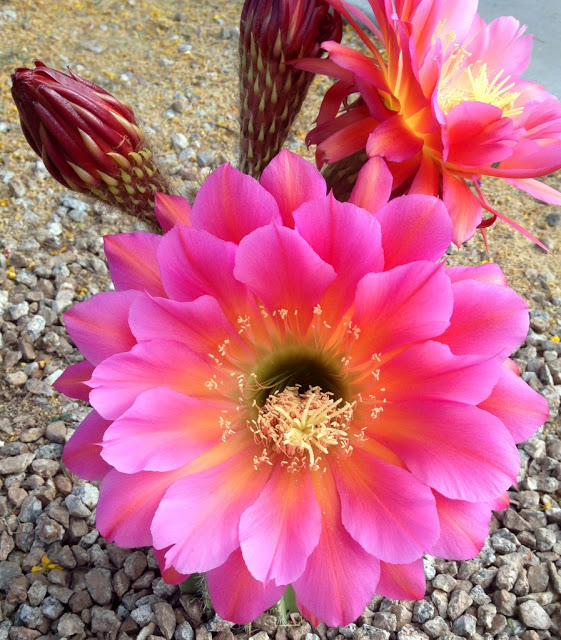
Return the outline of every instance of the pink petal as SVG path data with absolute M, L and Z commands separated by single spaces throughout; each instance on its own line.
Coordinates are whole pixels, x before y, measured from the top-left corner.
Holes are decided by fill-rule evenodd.
M 274 157 L 264 170 L 261 176 L 260 183 L 276 200 L 282 219 L 283 226 L 294 228 L 294 222 L 292 214 L 302 204 L 309 201 L 324 198 L 327 191 L 326 181 L 315 166 L 301 157 L 287 150 L 283 150 Z
M 378 68 L 373 59 L 356 50 L 332 41 L 322 42 L 322 48 L 326 50 L 329 54 L 329 58 L 338 65 L 353 72 L 354 75 L 364 80 L 378 89 L 391 93 L 386 80 L 382 71 Z
M 441 528 L 441 537 L 430 549 L 431 554 L 447 559 L 460 560 L 466 560 L 477 556 L 483 547 L 489 534 L 489 525 L 491 518 L 491 505 L 485 502 L 470 502 L 449 499 L 435 491 L 435 496 Z
M 246 564 L 253 577 L 265 584 L 271 580 L 280 585 L 290 584 L 302 574 L 308 558 L 318 543 L 321 530 L 321 513 L 313 489 L 309 471 L 291 473 L 278 464 L 257 499 L 241 516 L 239 533 L 242 553 Z
M 178 573 L 173 567 L 166 568 L 165 563 L 165 554 L 168 549 L 158 549 L 154 548 L 153 551 L 159 566 L 162 577 L 165 583 L 175 585 L 179 585 L 188 579 L 190 575 Z
M 335 79 L 338 79 L 347 83 L 352 83 L 354 74 L 336 64 L 332 61 L 328 59 L 308 58 L 299 58 L 288 62 L 296 68 L 315 73 L 325 75 Z
M 149 546 L 153 544 L 150 528 L 155 513 L 166 491 L 175 480 L 183 474 L 183 469 L 163 473 L 144 471 L 133 474 L 124 474 L 112 469 L 104 478 L 100 488 L 99 501 L 97 506 L 96 527 L 108 542 L 115 542 L 118 546 L 126 548 Z
M 463 280 L 477 280 L 483 282 L 505 286 L 508 284 L 506 277 L 499 266 L 495 263 L 482 264 L 484 265 L 450 267 L 446 269 L 446 273 L 452 282 L 457 282 Z
M 445 140 L 448 151 L 444 158 L 445 162 L 458 167 L 480 169 L 504 160 L 512 155 L 512 149 L 519 136 L 515 132 L 512 119 L 503 117 L 501 109 L 493 105 L 475 101 L 465 101 L 453 107 L 448 113 L 446 119 Z
M 322 512 L 322 531 L 318 545 L 310 556 L 303 574 L 292 584 L 297 600 L 315 616 L 330 626 L 345 625 L 354 620 L 360 615 L 375 593 L 380 569 L 380 562 L 365 551 L 350 535 L 341 523 L 341 511 L 336 488 L 330 475 L 326 472 L 321 478 L 321 487 L 315 485 L 316 493 Z
M 396 115 L 382 122 L 369 136 L 366 146 L 366 150 L 368 157 L 380 156 L 384 157 L 389 161 L 398 162 L 402 162 L 411 158 L 417 154 L 423 147 L 423 140 L 414 134 L 414 133 L 407 125 L 402 115 Z
M 310 611 L 296 598 L 295 600 L 298 611 L 301 613 L 302 617 L 309 622 L 312 626 L 317 628 L 322 621 Z
M 68 333 L 84 357 L 94 365 L 98 364 L 114 354 L 128 351 L 137 342 L 129 329 L 128 316 L 131 305 L 141 293 L 132 291 L 102 292 L 87 300 L 76 305 L 64 314 L 65 326 Z
M 377 458 L 360 449 L 358 444 L 348 459 L 332 459 L 332 469 L 341 502 L 342 522 L 348 532 L 367 552 L 385 562 L 410 562 L 422 556 L 423 552 L 438 539 L 439 528 L 434 499 L 430 490 L 407 471 Z
M 165 387 L 161 387 L 143 392 L 129 409 L 106 430 L 103 439 L 102 458 L 119 471 L 125 473 L 136 473 L 140 471 L 168 471 L 181 467 L 222 441 L 223 431 L 220 426 L 220 418 L 225 404 L 219 405 L 192 398 Z
M 384 405 L 384 411 L 380 413 L 370 433 L 380 442 L 396 452 L 405 462 L 409 470 L 419 479 L 449 498 L 471 501 L 489 500 L 508 489 L 516 480 L 520 462 L 518 452 L 509 433 L 498 419 L 479 408 L 467 405 L 442 401 L 412 401 Z
M 500 496 L 494 500 L 490 501 L 490 506 L 493 511 L 501 511 L 509 507 L 510 501 L 510 497 L 507 491 Z
M 480 223 L 482 218 L 482 208 L 479 201 L 467 186 L 463 179 L 458 179 L 447 171 L 443 171 L 443 192 L 442 199 L 452 221 L 453 229 L 453 240 L 456 245 L 459 246 L 471 238 L 474 234 L 477 227 Z
M 561 192 L 540 181 L 529 178 L 527 179 L 505 179 L 505 181 L 517 188 L 524 191 L 537 199 L 552 205 L 561 206 Z
M 119 291 L 131 289 L 148 292 L 152 295 L 165 295 L 161 280 L 159 267 L 156 254 L 162 237 L 154 234 L 142 232 L 104 236 L 104 248 L 115 289 Z
M 472 55 L 474 60 L 482 60 L 486 62 L 489 70 L 489 81 L 498 72 L 503 71 L 499 81 L 511 75 L 516 76 L 522 75 L 530 61 L 532 45 L 532 35 L 521 37 L 527 27 L 521 27 L 518 20 L 511 16 L 501 16 L 494 20 L 482 30 L 470 44 L 468 49 Z
M 90 379 L 94 368 L 90 361 L 84 360 L 67 368 L 55 382 L 53 386 L 57 391 L 69 397 L 81 400 L 87 402 L 89 397 L 90 388 L 84 383 Z
M 509 431 L 516 443 L 524 442 L 548 419 L 549 409 L 546 399 L 536 392 L 513 371 L 508 366 L 503 366 L 501 376 L 489 397 L 480 404 L 481 408 L 499 418 Z
M 211 295 L 221 302 L 223 309 L 235 319 L 240 315 L 245 315 L 246 288 L 235 279 L 233 274 L 236 246 L 213 236 L 205 231 L 199 231 L 182 225 L 177 225 L 163 237 L 158 254 L 164 287 L 168 296 L 179 301 L 191 301 L 203 295 Z
M 420 600 L 425 596 L 426 584 L 423 560 L 420 558 L 411 563 L 405 564 L 391 564 L 383 562 L 380 563 L 380 577 L 378 585 L 376 589 L 376 593 L 390 599 L 401 600 Z
M 320 302 L 327 322 L 337 322 L 345 311 L 351 306 L 358 281 L 367 273 L 382 271 L 384 264 L 379 223 L 370 213 L 349 203 L 340 203 L 331 194 L 321 200 L 304 204 L 294 215 L 297 230 L 319 257 L 334 268 L 337 277 L 328 288 Z M 332 241 L 337 237 L 337 243 Z
M 382 228 L 382 242 L 384 250 L 385 266 L 386 270 L 418 260 L 436 261 L 443 256 L 452 239 L 452 226 L 446 209 L 439 199 L 426 195 L 410 195 L 393 199 L 377 211 L 375 216 Z
M 443 40 L 445 45 L 450 42 L 449 33 L 454 32 L 456 42 L 461 44 L 468 33 L 477 10 L 478 0 L 464 0 L 460 3 L 454 2 L 415 2 L 410 15 L 402 10 L 398 13 L 404 22 L 411 22 L 420 63 L 424 61 L 425 57 L 433 42 L 435 37 Z M 412 9 L 411 3 L 402 3 L 402 8 Z
M 90 401 L 100 414 L 108 419 L 116 419 L 130 407 L 141 393 L 150 389 L 165 386 L 190 396 L 199 397 L 208 397 L 213 394 L 205 385 L 206 381 L 213 379 L 214 371 L 204 360 L 185 345 L 179 342 L 160 340 L 156 340 L 135 345 L 128 353 L 118 354 L 106 360 L 96 368 L 89 384 L 92 388 L 90 395 Z
M 316 155 L 316 163 L 321 167 L 325 163 L 334 163 L 364 149 L 370 134 L 379 123 L 375 118 L 361 115 L 359 107 L 338 117 L 333 121 L 319 127 L 309 133 L 305 141 L 309 144 L 317 144 Z
M 442 2 L 437 4 L 436 18 L 441 24 L 436 26 L 443 30 L 442 37 L 449 37 L 450 30 L 453 30 L 456 37 L 456 42 L 462 42 L 468 35 L 478 17 L 477 12 L 478 4 L 477 0 L 464 0 L 460 3 L 450 2 Z M 430 38 L 430 34 L 426 35 Z M 417 18 L 417 13 L 414 17 Z M 435 3 L 428 3 L 429 5 Z
M 523 299 L 511 289 L 503 286 L 475 280 L 465 280 L 453 283 L 454 307 L 449 327 L 437 340 L 448 345 L 456 355 L 475 354 L 506 358 L 523 342 L 527 334 L 529 324 L 527 306 Z
M 206 574 L 210 598 L 214 608 L 221 618 L 241 625 L 251 623 L 262 613 L 271 607 L 281 599 L 286 588 L 285 586 L 278 586 L 272 581 L 265 584 L 255 579 L 248 570 L 244 562 L 240 549 L 238 547 L 221 566 L 211 570 Z
M 444 332 L 448 326 L 453 304 L 451 286 L 442 266 L 427 262 L 416 262 L 399 266 L 385 272 L 368 274 L 358 283 L 353 321 L 362 331 L 355 347 L 355 355 L 363 359 L 371 359 L 374 353 L 385 353 L 409 343 L 432 338 Z M 376 329 L 372 331 L 373 323 Z
M 488 397 L 499 378 L 502 368 L 499 360 L 483 356 L 454 356 L 448 347 L 438 342 L 429 341 L 422 344 L 413 345 L 382 366 L 380 370 L 380 381 L 385 389 L 384 395 L 388 401 L 397 402 L 409 399 L 442 399 L 476 405 Z
M 62 459 L 63 463 L 74 473 L 85 479 L 99 481 L 112 469 L 101 457 L 101 442 L 105 431 L 112 422 L 102 419 L 96 411 L 91 411 L 78 427 L 64 447 Z
M 265 465 L 256 470 L 253 465 L 253 456 L 258 450 L 251 444 L 251 448 L 209 469 L 180 479 L 169 488 L 159 505 L 152 526 L 154 545 L 159 548 L 170 547 L 166 554 L 166 563 L 181 573 L 190 573 L 208 571 L 222 565 L 239 545 L 238 529 L 241 515 L 254 502 L 267 481 L 271 468 Z M 216 515 L 220 513 L 220 526 L 216 526 Z M 177 518 L 177 514 L 189 514 L 189 516 Z
M 132 305 L 129 320 L 131 330 L 139 342 L 158 339 L 164 336 L 168 339 L 182 342 L 205 357 L 210 352 L 218 357 L 220 345 L 227 344 L 229 354 L 234 350 L 237 354 L 243 348 L 244 344 L 237 331 L 227 319 L 217 301 L 209 296 L 202 296 L 190 302 L 178 302 L 162 298 L 151 298 L 143 295 Z
M 557 140 L 543 145 L 540 134 L 535 134 L 540 137 L 537 141 L 526 138 L 520 139 L 514 150 L 513 155 L 501 163 L 499 167 L 494 169 L 490 167 L 485 169 L 486 175 L 517 179 L 522 178 L 535 178 L 557 170 L 561 164 L 561 145 Z M 545 111 L 540 104 L 540 116 Z
M 359 93 L 362 99 L 367 106 L 371 116 L 381 123 L 392 117 L 396 113 L 387 107 L 382 98 L 379 91 L 372 85 L 368 82 L 355 76 L 355 81 L 354 85 L 349 86 L 341 102 L 347 97 L 353 93 Z M 318 114 L 318 123 L 320 122 Z
M 408 191 L 409 194 L 428 195 L 438 196 L 440 191 L 440 175 L 439 166 L 435 160 L 427 153 L 423 153 L 417 172 Z
M 297 311 L 297 319 L 301 327 L 306 328 L 312 316 L 314 307 L 320 300 L 326 288 L 336 277 L 333 267 L 322 260 L 296 231 L 271 224 L 257 230 L 242 240 L 237 253 L 234 274 L 237 279 L 246 285 L 261 301 L 270 313 L 285 309 L 291 317 Z
M 196 229 L 207 231 L 222 240 L 237 243 L 252 231 L 273 221 L 280 223 L 281 219 L 276 200 L 252 177 L 242 173 L 228 164 L 224 164 L 209 175 L 196 196 L 191 213 L 191 224 Z
M 388 202 L 392 189 L 393 177 L 385 161 L 380 156 L 374 156 L 365 163 L 360 170 L 350 197 L 349 202 L 367 210 L 371 213 L 375 213 L 384 205 Z
M 156 193 L 155 198 L 155 206 L 154 213 L 164 232 L 169 231 L 177 223 L 186 225 L 190 224 L 191 206 L 187 199 L 181 196 L 164 194 L 165 193 Z

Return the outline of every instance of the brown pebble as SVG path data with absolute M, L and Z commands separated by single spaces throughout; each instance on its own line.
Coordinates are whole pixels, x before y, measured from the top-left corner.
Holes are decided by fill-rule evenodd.
M 160 602 L 154 604 L 152 607 L 158 625 L 166 640 L 171 640 L 176 628 L 176 620 L 172 606 L 166 602 Z M 233 640 L 233 636 L 232 638 L 224 638 L 218 640 Z M 217 638 L 221 634 L 218 634 Z
M 149 571 L 141 575 L 138 579 L 133 582 L 131 586 L 132 586 L 133 590 L 138 591 L 150 587 L 155 577 L 155 572 Z
M 86 586 L 93 600 L 100 605 L 108 604 L 111 600 L 112 594 L 112 588 L 111 583 L 106 574 L 106 572 L 98 568 L 94 568 L 87 573 L 85 577 Z
M 53 480 L 56 488 L 58 492 L 65 496 L 70 494 L 72 490 L 72 483 L 70 479 L 63 475 L 56 475 Z
M 7 601 L 14 603 L 24 603 L 27 599 L 27 592 L 29 585 L 28 579 L 24 575 L 20 575 L 13 578 L 10 582 L 7 593 Z
M 35 640 L 43 634 L 40 630 L 35 630 L 24 627 L 18 627 L 12 626 L 9 632 L 9 636 L 10 640 Z
M 20 435 L 19 440 L 25 443 L 30 443 L 35 442 L 44 435 L 44 429 L 41 427 L 31 427 L 33 428 L 24 429 Z
M 61 444 L 65 444 L 67 431 L 65 423 L 62 421 L 56 421 L 48 424 L 46 429 L 45 434 L 48 440 L 55 443 Z
M 73 613 L 81 613 L 85 609 L 92 607 L 93 602 L 87 590 L 83 590 L 73 594 L 68 603 L 70 608 Z
M 139 629 L 139 625 L 135 622 L 133 618 L 129 616 L 121 623 L 120 630 L 121 633 L 132 634 L 136 633 Z
M 145 553 L 141 551 L 136 551 L 127 557 L 124 563 L 124 570 L 127 576 L 133 581 L 139 578 L 147 567 L 147 561 Z
M 130 580 L 125 573 L 123 569 L 121 569 L 115 573 L 112 580 L 113 588 L 116 594 L 121 597 L 127 592 L 130 586 Z

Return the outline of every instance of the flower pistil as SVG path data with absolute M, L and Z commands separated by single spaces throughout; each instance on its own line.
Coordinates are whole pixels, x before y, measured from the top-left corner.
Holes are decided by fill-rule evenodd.
M 328 454 L 328 448 L 334 446 L 339 447 L 348 455 L 352 450 L 349 439 L 349 432 L 356 402 L 351 403 L 340 398 L 334 400 L 333 393 L 323 391 L 319 386 L 311 387 L 302 394 L 299 386 L 292 386 L 268 396 L 264 406 L 260 409 L 257 417 L 252 423 L 251 429 L 257 442 L 262 442 L 265 447 L 262 456 L 255 460 L 256 467 L 263 462 L 270 463 L 269 454 L 278 453 L 286 457 L 280 464 L 288 466 L 288 470 L 293 472 L 306 467 L 316 471 L 321 469 L 319 465 L 321 458 L 318 453 Z

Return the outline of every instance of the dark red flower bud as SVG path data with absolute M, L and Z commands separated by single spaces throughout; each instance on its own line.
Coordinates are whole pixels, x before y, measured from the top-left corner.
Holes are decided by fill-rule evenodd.
M 50 68 L 39 61 L 35 61 L 36 69 L 17 68 L 12 76 L 12 95 L 19 112 L 22 129 L 29 144 L 42 159 L 48 171 L 57 181 L 75 191 L 88 194 L 119 206 L 135 216 L 153 219 L 154 194 L 158 191 L 167 191 L 165 183 L 151 158 L 152 152 L 147 148 L 143 132 L 136 122 L 132 109 L 100 87 L 69 70 L 69 75 Z
M 342 34 L 342 22 L 339 14 L 330 12 L 330 6 L 326 0 L 246 0 L 242 12 L 240 27 L 240 90 L 241 114 L 240 169 L 246 173 L 258 177 L 268 163 L 280 150 L 293 122 L 303 103 L 314 74 L 295 68 L 285 63 L 299 58 L 321 57 L 320 44 L 327 40 L 340 41 Z

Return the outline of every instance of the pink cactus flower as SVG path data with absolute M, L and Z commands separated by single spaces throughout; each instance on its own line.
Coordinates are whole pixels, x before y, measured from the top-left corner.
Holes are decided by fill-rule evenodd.
M 107 237 L 105 247 L 116 291 L 100 293 L 66 313 L 66 329 L 87 360 L 68 368 L 56 386 L 67 395 L 89 401 L 94 408 L 66 445 L 63 460 L 72 471 L 88 479 L 102 480 L 96 523 L 104 538 L 124 547 L 153 545 L 165 579 L 177 583 L 193 572 L 206 572 L 211 600 L 220 617 L 245 624 L 278 601 L 291 584 L 303 615 L 335 626 L 356 620 L 376 592 L 392 598 L 424 597 L 423 551 L 459 560 L 475 556 L 484 544 L 492 511 L 516 479 L 520 459 L 515 444 L 528 438 L 547 417 L 547 403 L 518 377 L 507 357 L 527 336 L 527 305 L 507 284 L 497 265 L 449 268 L 439 261 L 452 239 L 451 221 L 440 199 L 415 194 L 388 201 L 392 177 L 379 157 L 368 162 L 379 182 L 360 178 L 348 203 L 340 203 L 329 193 L 320 172 L 301 158 L 284 150 L 265 168 L 260 182 L 224 164 L 205 181 L 192 207 L 178 196 L 157 196 L 156 212 L 165 236 L 141 232 Z
M 319 167 L 327 163 L 326 175 L 338 198 L 347 196 L 366 157 L 383 156 L 393 173 L 392 193 L 423 193 L 442 197 L 454 224 L 454 242 L 459 245 L 471 238 L 477 227 L 487 227 L 499 216 L 531 236 L 491 206 L 479 186 L 481 176 L 496 176 L 546 202 L 561 205 L 561 193 L 534 179 L 561 168 L 561 104 L 539 84 L 519 78 L 529 63 L 532 41 L 513 17 L 500 17 L 487 25 L 476 12 L 478 0 L 415 0 L 393 4 L 385 0 L 369 0 L 379 28 L 352 6 L 338 0 L 328 1 L 348 18 L 367 47 L 368 55 L 331 41 L 321 45 L 329 54 L 329 60 L 311 60 L 297 63 L 297 67 L 332 76 L 338 80 L 326 94 L 315 127 L 307 137 L 308 143 L 317 145 L 316 158 Z M 364 21 L 385 47 L 387 60 L 358 25 L 352 14 Z M 492 215 L 482 220 L 482 208 Z

